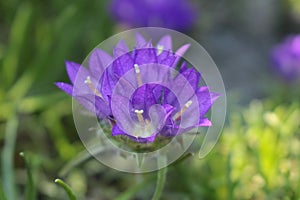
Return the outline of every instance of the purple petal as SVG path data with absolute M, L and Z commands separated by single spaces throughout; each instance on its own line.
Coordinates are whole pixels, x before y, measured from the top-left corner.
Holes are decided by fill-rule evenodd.
M 69 78 L 73 84 L 75 82 L 76 78 L 78 72 L 81 67 L 81 65 L 73 62 L 67 61 L 65 62 L 66 68 L 67 73 L 69 77 Z
M 141 34 L 137 33 L 136 36 L 136 47 L 137 49 L 142 48 L 143 48 L 147 45 L 147 41 L 145 39 Z
M 154 84 L 144 84 L 144 85 L 140 87 L 136 90 L 132 96 L 132 97 L 131 101 L 134 109 L 143 110 L 144 110 L 144 114 L 148 113 L 148 109 L 153 105 L 157 103 L 156 100 L 155 96 L 154 96 L 152 91 L 155 86 Z
M 210 120 L 206 118 L 202 118 L 199 123 L 199 124 L 195 126 L 203 126 L 201 127 L 206 126 L 211 126 L 212 124 Z
M 99 86 L 101 85 L 100 90 L 103 97 L 107 100 L 108 100 L 108 96 L 111 96 L 112 94 L 112 92 L 117 82 L 118 81 L 116 77 L 112 75 L 111 68 L 111 66 L 104 71 L 100 81 L 102 83 Z
M 135 129 L 137 121 L 134 121 L 131 117 L 130 112 L 129 114 L 130 103 L 129 99 L 120 95 L 113 95 L 111 99 L 111 107 L 112 113 L 121 130 L 122 130 L 127 133 L 133 133 Z
M 190 44 L 186 44 L 182 46 L 175 52 L 176 58 L 176 59 L 174 63 L 174 66 L 176 66 L 179 61 L 189 48 L 190 46 Z
M 164 104 L 162 105 L 165 110 L 166 114 L 165 118 L 168 118 L 172 113 L 175 109 L 172 105 L 166 104 Z
M 157 44 L 158 45 L 159 45 L 163 46 L 163 50 L 172 50 L 172 39 L 170 35 L 166 35 L 162 37 Z
M 73 92 L 73 86 L 69 84 L 61 82 L 56 82 L 55 85 L 62 90 L 68 94 L 72 96 Z
M 74 88 L 73 93 L 74 95 L 91 94 L 95 94 L 95 89 L 93 89 L 98 87 L 98 81 L 93 77 L 95 76 L 91 76 L 87 69 L 85 67 L 81 67 L 78 72 L 76 78 L 75 83 L 74 81 L 73 88 Z M 91 83 L 87 83 L 88 80 Z
M 181 73 L 188 69 L 187 67 L 187 63 L 185 62 L 183 62 L 180 68 L 179 73 Z
M 133 69 L 134 64 L 133 59 L 128 51 L 127 53 L 126 53 L 115 59 L 112 65 L 112 73 L 117 75 L 118 77 L 122 77 L 125 73 L 131 69 Z
M 100 79 L 101 76 L 103 72 L 108 66 L 112 61 L 112 57 L 107 53 L 100 49 L 94 49 L 90 57 L 88 62 L 89 64 L 89 68 L 91 72 L 91 73 L 96 79 Z
M 157 49 L 151 48 L 145 48 L 141 49 L 138 49 L 134 50 L 133 54 L 134 56 L 134 63 L 140 65 L 153 63 L 157 63 L 156 50 Z
M 117 58 L 123 55 L 124 54 L 128 53 L 129 51 L 129 49 L 124 40 L 120 40 L 119 42 L 114 49 L 114 58 Z
M 190 45 L 191 44 L 186 44 L 182 46 L 174 53 L 178 56 L 181 57 L 186 53 L 186 51 L 189 49 Z
M 83 106 L 88 110 L 93 113 L 97 115 L 97 117 L 102 118 L 104 118 L 112 114 L 109 106 L 103 99 L 99 97 L 94 95 L 87 94 L 85 95 L 79 96 L 75 96 L 75 99 Z
M 189 82 L 192 87 L 195 91 L 197 90 L 200 79 L 200 73 L 193 68 L 188 68 L 190 69 L 187 69 L 181 72 L 180 74 L 184 76 Z
M 208 87 L 202 87 L 197 90 L 196 95 L 198 99 L 199 107 L 201 116 L 204 116 L 208 111 L 211 107 L 214 102 L 220 95 L 216 93 L 210 92 L 209 91 Z
M 175 62 L 177 58 L 176 55 L 175 55 L 170 51 L 163 50 L 157 57 L 158 63 L 164 65 L 168 66 L 172 67 L 170 66 L 175 66 L 174 63 Z

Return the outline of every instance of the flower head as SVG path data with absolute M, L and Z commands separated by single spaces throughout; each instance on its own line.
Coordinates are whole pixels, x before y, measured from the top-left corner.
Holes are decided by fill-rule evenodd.
M 155 46 L 150 42 L 146 41 L 142 36 L 137 35 L 135 47 L 131 52 L 125 43 L 121 41 L 114 47 L 113 56 L 99 49 L 95 49 L 90 56 L 88 61 L 89 69 L 72 62 L 66 62 L 66 70 L 73 85 L 59 82 L 55 84 L 61 89 L 73 97 L 82 105 L 97 116 L 101 120 L 107 120 L 112 127 L 112 136 L 122 135 L 138 143 L 151 143 L 158 137 L 170 138 L 201 126 L 210 126 L 211 122 L 205 117 L 210 108 L 219 95 L 209 91 L 208 87 L 203 86 L 199 86 L 201 77 L 200 73 L 193 68 L 188 66 L 187 62 L 182 62 L 178 72 L 176 69 L 179 64 L 179 60 L 184 53 L 188 50 L 189 45 L 185 45 L 181 47 L 174 53 L 172 50 L 172 44 L 171 37 L 167 35 L 162 38 Z
M 114 18 L 121 23 L 125 24 L 131 27 L 137 27 L 156 26 L 173 29 L 177 30 L 182 31 L 189 29 L 195 23 L 196 17 L 196 12 L 194 8 L 188 0 L 158 0 L 154 1 L 148 0 L 113 0 L 111 4 L 111 12 Z
M 296 35 L 294 36 L 290 36 L 285 39 L 282 43 L 275 46 L 273 50 L 272 49 L 272 54 L 271 56 L 273 65 L 282 77 L 288 81 L 294 81 L 300 78 L 300 35 Z

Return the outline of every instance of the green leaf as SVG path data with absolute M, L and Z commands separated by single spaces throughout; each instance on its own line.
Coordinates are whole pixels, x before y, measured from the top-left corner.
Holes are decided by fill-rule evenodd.
M 65 97 L 65 94 L 64 94 L 59 91 L 58 93 L 48 94 L 41 95 L 28 97 L 22 99 L 19 105 L 19 111 L 23 113 L 31 113 L 42 110 L 49 106 L 50 105 L 52 105 Z
M 6 194 L 8 200 L 9 199 L 17 199 L 16 196 L 15 186 L 14 175 L 14 152 L 17 133 L 18 126 L 19 122 L 16 116 L 13 114 L 8 121 L 6 126 L 5 137 L 5 142 L 4 147 L 2 153 L 2 175 L 4 183 L 3 184 L 3 188 Z
M 69 198 L 69 200 L 75 200 L 77 199 L 75 195 L 70 187 L 71 186 L 68 186 L 65 182 L 60 179 L 56 179 L 55 182 L 56 183 L 59 185 L 64 189 L 67 194 Z
M 9 86 L 13 81 L 14 80 L 17 73 L 17 68 L 19 64 L 19 60 L 22 52 L 22 47 L 24 46 L 24 42 L 28 39 L 28 33 L 30 21 L 32 17 L 33 9 L 31 5 L 26 2 L 22 4 L 21 4 L 18 9 L 14 20 L 12 26 L 10 33 L 10 37 L 9 48 L 5 58 L 3 62 L 3 72 L 2 70 L 3 77 L 6 81 L 6 85 Z

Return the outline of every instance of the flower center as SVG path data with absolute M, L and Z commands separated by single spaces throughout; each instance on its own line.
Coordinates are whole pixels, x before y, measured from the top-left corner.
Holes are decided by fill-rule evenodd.
M 192 101 L 190 100 L 189 100 L 180 111 L 176 113 L 173 117 L 173 119 L 174 121 L 179 119 L 184 112 L 192 105 Z
M 88 85 L 88 87 L 92 90 L 95 95 L 101 98 L 103 98 L 103 97 L 100 93 L 95 87 L 92 82 L 90 76 L 87 76 L 86 80 L 83 82 Z
M 148 119 L 145 120 L 143 116 L 144 110 L 134 110 L 135 114 L 136 113 L 139 123 L 137 123 L 132 133 L 133 136 L 137 138 L 140 137 L 148 137 L 152 135 L 154 130 L 154 129 L 150 123 L 149 123 Z

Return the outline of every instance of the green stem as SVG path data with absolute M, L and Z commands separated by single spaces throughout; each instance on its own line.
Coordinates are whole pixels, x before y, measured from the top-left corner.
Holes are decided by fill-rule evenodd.
M 157 174 L 157 182 L 155 192 L 152 198 L 152 200 L 159 200 L 160 198 L 165 184 L 167 171 L 167 167 L 163 167 L 165 168 L 160 169 Z
M 56 183 L 58 184 L 64 189 L 67 194 L 69 198 L 69 200 L 77 200 L 76 196 L 75 195 L 70 187 L 71 186 L 68 186 L 65 182 L 60 179 L 56 179 L 55 182 Z
M 20 152 L 20 155 L 24 160 L 27 171 L 27 182 L 26 186 L 25 199 L 28 200 L 36 199 L 36 186 L 34 181 L 33 174 L 32 169 L 33 171 L 33 166 L 31 157 L 23 152 Z
M 12 199 L 16 199 L 15 187 L 14 174 L 14 153 L 16 137 L 17 136 L 18 122 L 17 116 L 13 114 L 10 118 L 7 123 L 5 135 L 5 142 L 2 154 L 2 167 L 3 187 L 4 192 L 5 190 L 6 198 L 10 200 Z
M 153 176 L 151 177 L 146 179 L 142 182 L 130 188 L 126 191 L 116 198 L 114 199 L 117 200 L 128 200 L 133 199 L 134 195 L 137 194 L 137 193 L 145 188 L 153 181 L 154 177 Z
M 0 200 L 6 200 L 5 193 L 4 195 L 3 187 L 1 181 L 0 182 Z

